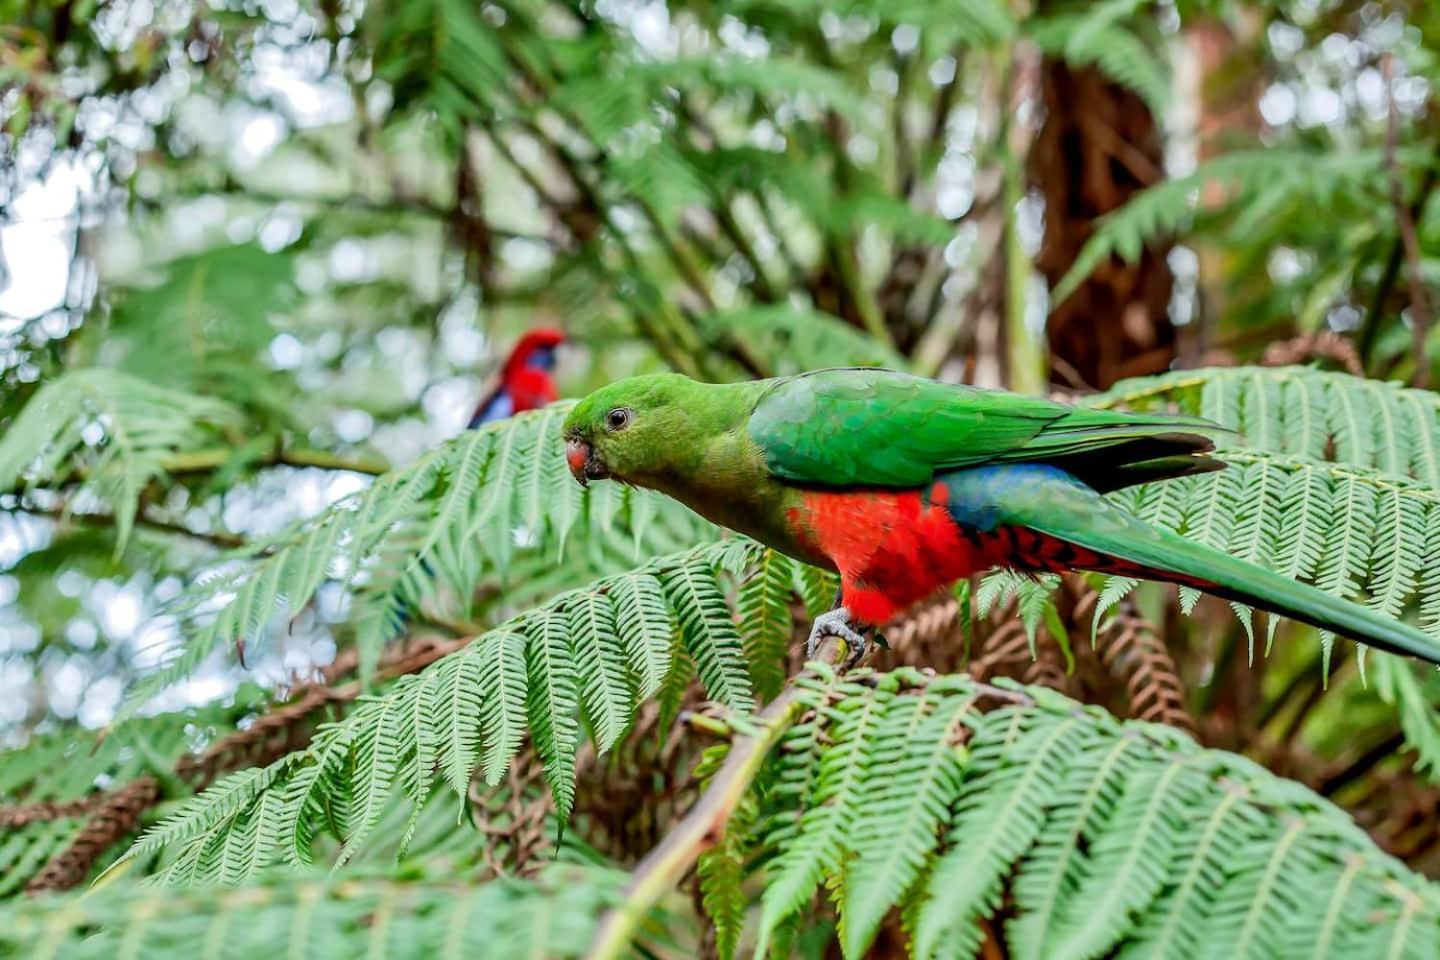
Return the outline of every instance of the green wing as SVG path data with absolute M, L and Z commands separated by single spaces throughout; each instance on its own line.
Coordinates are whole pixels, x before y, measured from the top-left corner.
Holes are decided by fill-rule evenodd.
M 1097 489 L 1106 490 L 1133 483 L 1219 468 L 1223 464 L 1193 455 L 1213 448 L 1209 438 L 1193 431 L 1216 432 L 1219 428 L 1205 420 L 1082 409 L 1038 398 L 943 383 L 890 371 L 862 368 L 821 370 L 781 380 L 762 397 L 747 423 L 750 435 L 763 451 L 770 474 L 785 481 L 831 486 L 915 487 L 929 483 L 936 473 L 986 464 L 1028 461 L 1055 463 Z

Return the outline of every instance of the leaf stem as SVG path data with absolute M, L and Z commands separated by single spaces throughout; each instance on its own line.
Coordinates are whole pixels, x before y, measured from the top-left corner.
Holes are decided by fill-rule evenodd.
M 379 458 L 363 456 L 349 457 L 316 449 L 296 447 L 276 450 L 251 462 L 262 465 L 284 465 L 348 471 L 377 476 L 390 470 L 389 464 Z M 174 454 L 163 461 L 162 470 L 172 475 L 208 472 L 220 468 L 237 453 L 233 447 L 207 449 Z
M 703 852 L 718 842 L 737 806 L 749 790 L 768 753 L 801 712 L 802 707 L 793 684 L 757 716 L 756 733 L 736 737 L 723 764 L 704 793 L 681 822 L 637 865 L 622 901 L 603 916 L 587 958 L 591 960 L 612 960 L 622 956 L 652 907 L 686 875 Z

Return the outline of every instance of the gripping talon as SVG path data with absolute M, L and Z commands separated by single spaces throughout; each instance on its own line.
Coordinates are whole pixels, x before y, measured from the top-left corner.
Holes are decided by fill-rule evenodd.
M 850 613 L 845 607 L 837 607 L 817 617 L 814 621 L 806 643 L 807 658 L 814 658 L 825 636 L 834 636 L 844 641 L 849 650 L 842 670 L 848 670 L 861 660 L 869 650 L 870 642 L 866 636 L 852 626 Z

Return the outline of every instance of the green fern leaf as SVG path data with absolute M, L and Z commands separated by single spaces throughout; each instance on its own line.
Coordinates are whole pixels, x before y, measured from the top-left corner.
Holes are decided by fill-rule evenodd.
M 694 659 L 700 680 L 711 697 L 736 711 L 747 712 L 753 708 L 753 698 L 740 638 L 712 566 L 696 558 L 662 571 L 661 582 L 676 613 L 683 642 Z
M 847 957 L 865 956 L 890 905 L 901 900 L 922 875 L 941 824 L 947 820 L 949 802 L 957 794 L 965 766 L 965 748 L 959 744 L 962 717 L 971 709 L 971 703 L 959 697 L 937 706 L 917 698 L 899 698 L 888 705 L 874 735 L 873 755 L 890 761 L 874 765 L 864 801 L 864 812 L 850 831 L 855 857 L 847 864 L 841 898 L 842 940 Z
M 637 679 L 639 699 L 645 699 L 654 695 L 671 669 L 671 647 L 673 627 L 662 586 L 655 577 L 646 572 L 620 576 L 611 581 L 609 595 L 614 604 L 617 630 L 623 641 L 628 668 Z
M 529 638 L 526 648 L 528 671 L 528 713 L 533 741 L 542 761 L 555 804 L 557 815 L 562 821 L 568 819 L 574 800 L 573 772 L 577 747 L 579 690 L 569 640 L 569 619 L 565 614 L 548 610 L 526 625 Z
M 484 747 L 482 769 L 487 785 L 494 786 L 499 782 L 524 737 L 527 678 L 525 652 L 527 637 L 518 631 L 501 629 L 489 633 L 477 643 L 478 655 L 487 667 L 481 678 L 479 689 L 483 704 L 481 724 Z
M 570 620 L 571 642 L 581 682 L 581 700 L 590 723 L 595 731 L 597 744 L 604 751 L 617 741 L 628 725 L 635 697 L 626 673 L 624 653 L 616 642 L 615 612 L 608 597 L 596 591 L 587 591 L 574 597 L 567 605 Z
M 1043 825 L 1045 801 L 1080 746 L 1085 727 L 1072 717 L 1038 725 L 1010 741 L 1009 736 L 973 746 L 966 782 L 986 783 L 985 790 L 963 792 L 950 819 L 951 850 L 938 860 L 931 874 L 914 936 L 914 950 L 918 957 L 960 956 L 979 947 L 979 931 L 975 921 L 997 905 L 1002 881 L 1013 861 L 1032 843 Z M 1014 729 L 1023 718 L 1003 711 L 985 718 L 984 724 Z
M 795 562 L 777 551 L 767 550 L 762 553 L 752 574 L 742 583 L 736 603 L 736 610 L 745 654 L 756 691 L 762 699 L 769 700 L 778 694 L 785 680 L 787 655 L 794 631 L 790 606 L 795 575 Z

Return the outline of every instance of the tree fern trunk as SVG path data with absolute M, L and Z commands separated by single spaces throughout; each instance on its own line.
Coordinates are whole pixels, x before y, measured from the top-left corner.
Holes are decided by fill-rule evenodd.
M 1041 65 L 1040 92 L 1046 117 L 1029 156 L 1030 179 L 1046 200 L 1044 234 L 1036 265 L 1053 287 L 1068 270 L 1100 219 L 1163 177 L 1162 141 L 1156 120 L 1138 95 L 1107 80 L 1093 67 L 1075 68 L 1048 56 Z M 1148 247 L 1133 266 L 1114 259 L 1094 272 L 1068 299 L 1050 306 L 1047 333 L 1052 362 L 1051 381 L 1067 386 L 1102 389 L 1125 377 L 1167 370 L 1175 355 L 1176 335 L 1168 314 L 1173 278 L 1167 261 L 1168 245 Z

